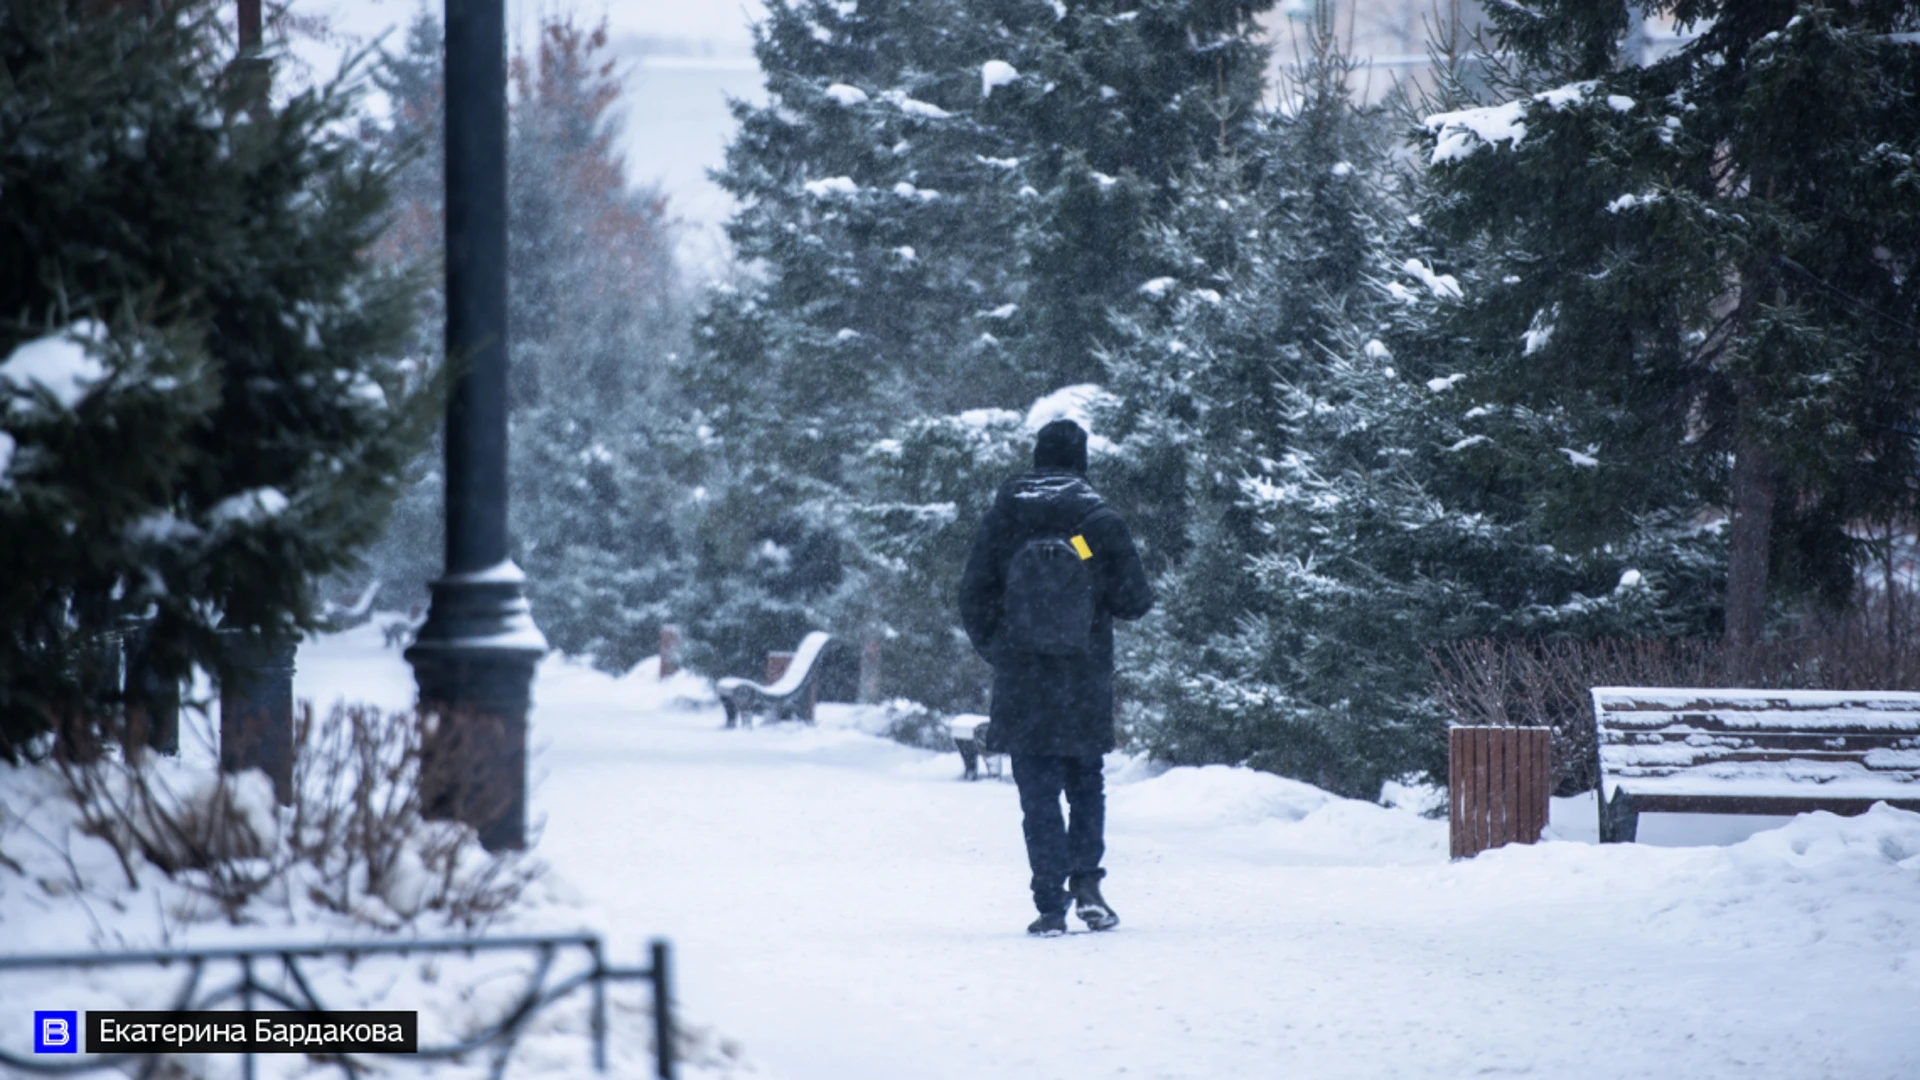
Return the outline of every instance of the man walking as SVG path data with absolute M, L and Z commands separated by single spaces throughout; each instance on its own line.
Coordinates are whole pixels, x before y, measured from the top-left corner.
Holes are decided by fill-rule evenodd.
M 1101 894 L 1104 823 L 1103 755 L 1115 746 L 1113 707 L 1113 618 L 1138 619 L 1152 607 L 1153 595 L 1128 529 L 1087 482 L 1087 433 L 1071 420 L 1055 420 L 1037 432 L 1032 469 L 1007 480 L 978 527 L 960 585 L 960 614 L 973 646 L 994 668 L 989 720 L 994 747 L 1009 753 L 1020 797 L 1034 902 L 1040 914 L 1027 931 L 1044 937 L 1065 933 L 1068 900 L 1091 930 L 1108 930 L 1120 921 Z M 1064 792 L 1071 818 L 1063 821 L 1060 797 Z

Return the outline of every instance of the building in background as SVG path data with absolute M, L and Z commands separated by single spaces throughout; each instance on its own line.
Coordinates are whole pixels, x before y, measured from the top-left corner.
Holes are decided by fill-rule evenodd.
M 1270 78 L 1270 96 L 1276 105 L 1286 70 L 1300 61 L 1309 31 L 1317 20 L 1325 19 L 1333 29 L 1344 52 L 1356 62 L 1356 95 L 1363 101 L 1379 102 L 1406 81 L 1431 88 L 1434 57 L 1451 52 L 1465 57 L 1475 49 L 1475 36 L 1484 24 L 1479 0 L 1281 0 L 1266 20 L 1273 43 L 1273 69 Z
M 1481 0 L 1281 0 L 1266 20 L 1274 45 L 1274 64 L 1270 84 L 1275 105 L 1285 69 L 1298 61 L 1309 28 L 1316 18 L 1327 17 L 1345 52 L 1357 62 L 1355 91 L 1361 100 L 1378 103 L 1402 83 L 1432 88 L 1435 62 L 1451 53 L 1467 63 L 1480 46 L 1478 36 L 1486 26 Z M 1627 54 L 1645 65 L 1672 53 L 1689 35 L 1678 32 L 1667 15 L 1649 19 L 1629 4 L 1630 29 Z

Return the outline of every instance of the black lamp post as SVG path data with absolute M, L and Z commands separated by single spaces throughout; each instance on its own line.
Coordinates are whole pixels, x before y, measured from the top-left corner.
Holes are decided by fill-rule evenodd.
M 447 0 L 445 29 L 446 341 L 450 362 L 458 365 L 445 424 L 446 504 L 446 573 L 434 584 L 427 620 L 405 655 L 415 670 L 422 709 L 438 719 L 424 753 L 422 784 L 428 814 L 472 823 L 489 851 L 525 846 L 527 718 L 534 667 L 547 648 L 523 593 L 523 576 L 507 557 L 507 142 L 504 0 Z

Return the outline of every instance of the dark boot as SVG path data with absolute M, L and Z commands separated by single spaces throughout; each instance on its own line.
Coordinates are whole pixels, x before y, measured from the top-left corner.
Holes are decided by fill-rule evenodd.
M 1070 875 L 1068 886 L 1074 905 L 1075 912 L 1087 925 L 1090 930 L 1099 931 L 1110 930 L 1119 924 L 1118 916 L 1102 897 L 1099 887 L 1102 872 L 1096 871 L 1091 873 Z
M 1047 937 L 1064 935 L 1067 931 L 1067 926 L 1064 913 L 1042 914 L 1028 926 L 1027 931 L 1030 935 Z

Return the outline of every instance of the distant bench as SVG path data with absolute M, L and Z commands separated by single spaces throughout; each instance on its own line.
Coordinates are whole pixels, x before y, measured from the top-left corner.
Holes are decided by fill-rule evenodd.
M 731 728 L 741 723 L 751 726 L 753 715 L 766 715 L 770 721 L 797 718 L 813 722 L 813 693 L 819 672 L 821 655 L 832 639 L 826 632 L 815 631 L 807 634 L 793 654 L 784 671 L 769 676 L 769 682 L 764 684 L 737 677 L 724 677 L 715 682 L 715 691 L 726 711 L 726 726 Z
M 1600 771 L 1600 840 L 1606 843 L 1635 841 L 1640 812 L 1668 812 L 1785 815 L 1821 809 L 1843 815 L 1860 814 L 1881 800 L 1903 809 L 1920 810 L 1920 693 L 1599 687 L 1592 689 Z
M 975 714 L 959 714 L 950 719 L 950 733 L 962 757 L 965 780 L 978 780 L 981 761 L 984 756 L 988 777 L 1002 776 L 1002 754 L 984 749 L 988 736 L 989 721 L 986 717 Z

